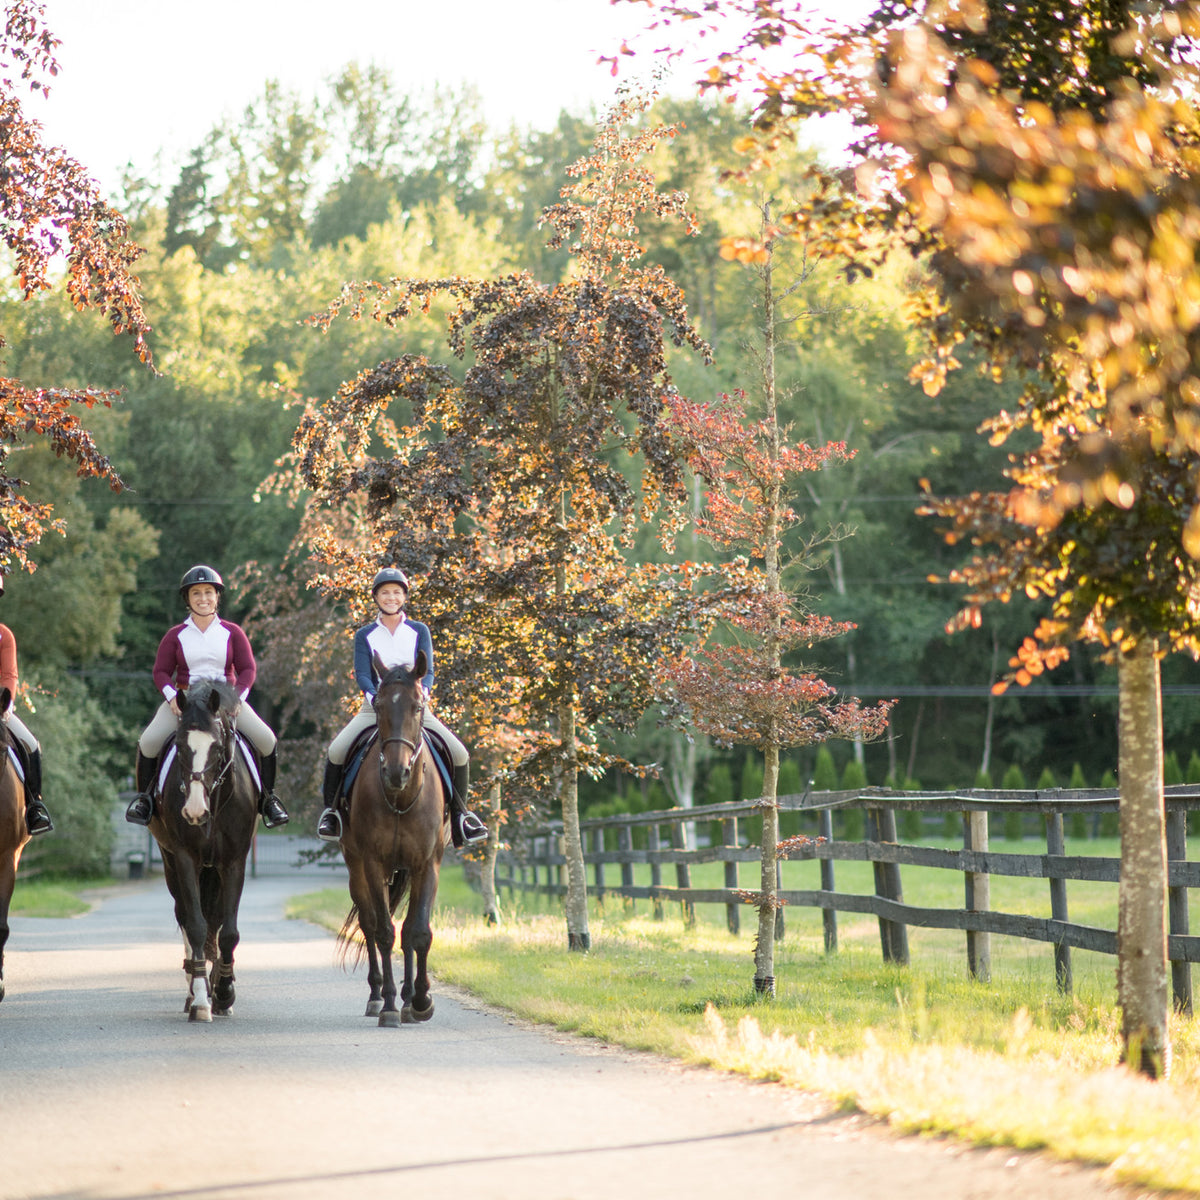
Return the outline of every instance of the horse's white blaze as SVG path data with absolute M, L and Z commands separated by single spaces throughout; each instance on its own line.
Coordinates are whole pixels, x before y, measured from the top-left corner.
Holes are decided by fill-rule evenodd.
M 186 799 L 181 813 L 190 824 L 197 825 L 203 822 L 208 814 L 208 804 L 204 789 L 200 781 L 193 779 L 188 784 Z M 206 763 L 209 750 L 215 740 L 212 734 L 198 730 L 190 730 L 187 734 L 187 743 L 191 753 L 193 766 Z

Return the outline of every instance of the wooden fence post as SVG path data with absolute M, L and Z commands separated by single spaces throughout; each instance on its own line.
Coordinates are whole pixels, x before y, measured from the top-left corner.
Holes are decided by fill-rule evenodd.
M 671 830 L 671 837 L 673 848 L 681 852 L 686 849 L 686 834 L 682 822 L 672 822 L 670 826 Z M 677 887 L 690 889 L 690 867 L 686 861 L 678 861 L 676 867 Z M 690 899 L 684 899 L 682 903 L 682 913 L 685 926 L 690 927 L 695 926 L 695 905 Z
M 909 958 L 906 925 L 880 916 L 879 923 L 883 960 L 908 966 Z M 898 864 L 872 861 L 876 895 L 882 898 L 902 903 L 903 897 Z M 896 825 L 894 811 L 889 809 L 869 808 L 867 812 L 867 839 L 879 843 L 896 843 Z
M 837 920 L 836 911 L 829 906 L 822 909 L 825 953 L 829 954 L 837 952 Z M 822 857 L 820 861 L 820 874 L 821 890 L 830 893 L 835 892 L 834 867 L 833 859 Z M 833 838 L 832 811 L 824 807 L 818 813 L 818 831 L 821 838 L 831 845 Z
M 660 849 L 660 829 L 658 823 L 653 823 L 648 828 L 648 849 L 654 856 Z M 656 888 L 662 886 L 662 877 L 661 864 L 655 857 L 650 866 L 651 886 Z M 662 921 L 664 917 L 664 911 L 661 897 L 655 896 L 653 900 L 653 920 Z
M 619 849 L 625 854 L 632 855 L 632 830 L 630 825 L 624 825 L 619 828 L 618 837 Z M 624 858 L 621 864 L 621 876 L 623 888 L 632 889 L 634 883 L 632 858 Z M 628 913 L 634 913 L 636 909 L 636 901 L 630 896 L 625 896 L 625 903 Z
M 1167 811 L 1166 832 L 1168 871 L 1172 860 L 1185 860 L 1187 856 L 1186 833 L 1187 809 L 1176 809 Z M 1190 962 L 1182 960 L 1171 962 L 1174 1007 L 1177 1011 L 1191 1016 L 1193 1005 Z M 1169 934 L 1189 934 L 1188 897 L 1188 888 L 1182 887 L 1169 887 L 1168 895 Z
M 991 981 L 990 960 L 990 933 L 967 930 L 967 943 L 968 967 L 971 978 L 986 983 Z M 990 907 L 990 876 L 984 872 L 964 872 L 965 894 L 965 907 L 967 911 L 986 912 Z M 967 811 L 963 813 L 964 835 L 964 849 L 984 853 L 988 851 L 988 812 Z
M 721 826 L 726 847 L 736 848 L 739 846 L 738 825 L 737 817 L 722 820 Z M 724 884 L 727 889 L 737 889 L 739 885 L 738 874 L 738 865 L 736 859 L 727 858 L 724 863 Z M 730 934 L 736 936 L 740 933 L 740 904 L 734 902 L 726 905 L 727 927 Z
M 603 827 L 593 831 L 593 844 L 595 856 L 594 871 L 594 891 L 597 902 L 602 904 L 605 892 L 604 866 L 602 858 L 605 848 Z
M 1073 988 L 1070 946 L 1064 941 L 1054 943 L 1055 971 L 1058 990 L 1065 994 L 1071 994 Z M 1054 856 L 1066 855 L 1062 812 L 1045 813 L 1048 854 Z M 1069 920 L 1067 898 L 1066 879 L 1051 876 L 1050 880 L 1051 914 L 1053 920 L 1065 922 Z

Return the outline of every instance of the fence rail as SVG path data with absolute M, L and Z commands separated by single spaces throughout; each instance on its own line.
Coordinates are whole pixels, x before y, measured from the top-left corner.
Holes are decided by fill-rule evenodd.
M 908 792 L 872 788 L 778 797 L 778 810 L 815 817 L 817 831 L 788 854 L 790 861 L 819 860 L 820 889 L 778 889 L 783 904 L 821 909 L 826 951 L 837 950 L 837 912 L 868 914 L 878 918 L 884 960 L 908 963 L 908 927 L 960 930 L 966 934 L 968 967 L 973 976 L 989 979 L 991 933 L 1049 943 L 1054 947 L 1056 983 L 1065 992 L 1072 990 L 1071 948 L 1117 954 L 1117 932 L 1070 921 L 1066 888 L 1067 881 L 1119 882 L 1120 859 L 1065 854 L 1064 818 L 1078 813 L 1094 815 L 1118 811 L 1119 793 L 1105 789 L 1076 790 Z M 743 841 L 744 822 L 763 813 L 762 801 L 743 802 L 618 815 L 581 821 L 585 864 L 593 872 L 592 893 L 649 901 L 660 918 L 667 903 L 680 903 L 685 919 L 693 922 L 696 904 L 724 905 L 729 930 L 736 934 L 747 892 L 737 886 L 737 863 L 760 861 L 759 849 Z M 1182 1011 L 1192 1012 L 1191 962 L 1200 962 L 1200 937 L 1188 932 L 1188 891 L 1200 887 L 1200 863 L 1186 859 L 1187 811 L 1200 809 L 1200 785 L 1166 787 L 1169 953 L 1175 1004 Z M 496 886 L 560 897 L 566 893 L 561 827 L 552 823 L 528 832 L 498 855 Z M 900 869 L 904 865 L 956 871 L 964 876 L 964 906 L 959 909 L 925 907 L 904 902 Z M 1048 880 L 1052 915 L 1048 918 L 992 910 L 989 879 L 994 875 Z M 963 849 L 948 849 L 902 842 L 896 837 L 897 812 L 961 814 Z M 1039 816 L 1045 825 L 1046 854 L 990 851 L 987 818 L 1013 814 Z M 875 870 L 873 895 L 836 891 L 835 862 L 870 862 Z M 832 814 L 862 809 L 867 836 L 854 840 L 834 839 Z M 692 865 L 725 863 L 725 888 L 692 887 Z M 719 837 L 709 845 L 696 845 L 695 830 L 708 825 Z M 650 885 L 634 882 L 634 866 L 650 866 Z M 675 885 L 663 883 L 663 867 L 674 868 Z M 776 937 L 783 936 L 784 918 L 777 912 Z M 622 879 L 616 884 L 605 868 L 618 868 Z

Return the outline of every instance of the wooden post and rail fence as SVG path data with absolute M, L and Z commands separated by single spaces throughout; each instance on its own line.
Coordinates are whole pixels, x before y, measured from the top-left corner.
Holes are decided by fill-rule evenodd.
M 990 978 L 990 935 L 994 933 L 1052 944 L 1058 988 L 1072 990 L 1071 948 L 1116 955 L 1117 932 L 1070 921 L 1067 898 L 1067 881 L 1119 882 L 1118 858 L 1065 854 L 1064 822 L 1079 813 L 1095 822 L 1118 809 L 1119 792 L 1104 789 L 972 790 L 949 792 L 910 792 L 870 788 L 778 797 L 780 814 L 799 813 L 813 829 L 810 839 L 789 853 L 789 861 L 820 860 L 820 889 L 778 891 L 784 905 L 820 908 L 826 952 L 837 951 L 837 912 L 875 915 L 878 920 L 884 962 L 909 963 L 908 927 L 960 930 L 965 933 L 968 970 L 982 981 Z M 660 919 L 667 904 L 680 904 L 685 921 L 694 921 L 697 904 L 724 905 L 729 932 L 737 934 L 747 889 L 738 888 L 738 863 L 759 861 L 759 847 L 746 843 L 744 824 L 761 812 L 760 800 L 619 815 L 581 821 L 585 863 L 592 873 L 592 894 L 648 901 Z M 1191 963 L 1200 961 L 1200 937 L 1189 934 L 1188 891 L 1200 887 L 1200 862 L 1187 860 L 1187 812 L 1200 807 L 1200 784 L 1165 788 L 1169 938 L 1174 1003 L 1180 1011 L 1192 1012 Z M 566 879 L 560 827 L 553 823 L 527 830 L 497 854 L 496 888 L 565 896 Z M 907 865 L 960 872 L 965 883 L 963 908 L 929 908 L 904 902 L 900 870 Z M 994 876 L 1047 879 L 1051 914 L 1048 918 L 992 910 L 990 880 Z M 954 849 L 898 841 L 897 813 L 961 815 L 962 849 Z M 989 817 L 1036 816 L 1045 829 L 1045 853 L 994 852 L 989 849 Z M 836 891 L 835 864 L 839 861 L 871 862 L 874 878 L 873 895 Z M 835 839 L 833 815 L 856 809 L 864 811 L 865 836 L 860 840 Z M 690 868 L 711 861 L 724 863 L 724 888 L 693 888 Z M 706 826 L 715 833 L 709 845 L 696 845 L 694 830 Z M 634 867 L 648 865 L 650 884 L 635 882 Z M 782 937 L 784 909 L 779 910 L 775 937 Z M 674 883 L 663 881 L 663 867 L 674 868 Z

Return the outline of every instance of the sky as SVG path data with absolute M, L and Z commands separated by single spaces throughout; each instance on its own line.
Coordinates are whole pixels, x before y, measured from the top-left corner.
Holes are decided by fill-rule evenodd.
M 323 81 L 352 61 L 386 66 L 404 90 L 421 93 L 436 85 L 476 84 L 483 96 L 485 117 L 493 128 L 550 125 L 562 107 L 583 114 L 612 100 L 617 82 L 597 57 L 612 53 L 645 23 L 646 8 L 633 4 L 610 5 L 608 0 L 199 0 L 44 0 L 47 23 L 61 42 L 57 54 L 61 69 L 48 101 L 30 97 L 28 112 L 43 124 L 47 142 L 62 146 L 85 166 L 105 190 L 115 190 L 127 161 L 159 183 L 165 181 L 154 160 L 159 152 L 167 175 L 222 117 L 238 117 L 272 79 L 305 98 L 315 97 Z

